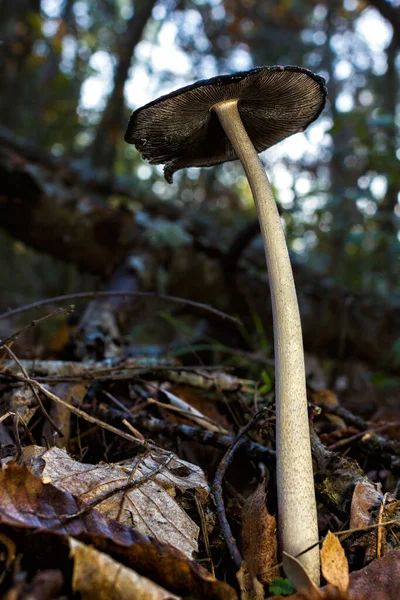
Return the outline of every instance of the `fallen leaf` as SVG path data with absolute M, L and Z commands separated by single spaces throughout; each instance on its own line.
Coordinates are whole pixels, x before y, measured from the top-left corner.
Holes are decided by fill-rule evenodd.
M 332 532 L 328 531 L 321 548 L 321 567 L 322 573 L 328 583 L 336 587 L 341 592 L 346 593 L 349 585 L 349 568 L 347 559 L 343 548 L 340 543 L 339 539 Z
M 83 600 L 132 600 L 133 597 L 137 600 L 179 600 L 180 597 L 170 593 L 147 578 L 142 576 L 113 559 L 108 555 L 78 541 L 73 538 L 69 538 L 69 543 L 71 555 L 74 560 L 73 579 L 72 583 L 73 589 L 81 594 Z
M 372 524 L 373 522 L 371 515 L 372 510 L 377 509 L 382 501 L 383 495 L 380 490 L 375 487 L 372 483 L 367 480 L 360 480 L 355 486 L 352 498 L 351 509 L 350 528 L 361 528 Z
M 116 520 L 142 533 L 166 542 L 182 551 L 189 557 L 198 549 L 197 542 L 199 528 L 180 506 L 175 499 L 177 489 L 181 491 L 192 490 L 198 492 L 204 500 L 208 496 L 208 485 L 200 468 L 179 458 L 171 453 L 153 454 L 133 459 L 117 465 L 104 463 L 97 465 L 79 463 L 70 457 L 66 451 L 55 447 L 48 450 L 43 448 L 30 446 L 25 449 L 23 454 L 25 461 L 36 475 L 40 476 L 45 483 L 50 482 L 60 489 L 68 491 L 87 505 L 95 504 L 95 508 L 107 518 Z M 135 484 L 128 490 L 120 490 L 129 483 Z M 100 503 L 96 503 L 100 498 L 104 498 Z
M 284 572 L 294 587 L 300 594 L 293 595 L 293 598 L 297 598 L 303 596 L 309 600 L 318 600 L 323 598 L 323 594 L 313 581 L 310 578 L 302 564 L 298 559 L 283 551 L 282 553 L 283 557 L 283 564 Z
M 349 596 L 351 600 L 398 600 L 400 587 L 400 550 L 393 550 L 381 558 L 375 560 L 361 570 L 351 573 L 350 577 Z
M 173 593 L 213 600 L 235 600 L 237 596 L 235 590 L 226 583 L 218 581 L 207 571 L 196 562 L 187 558 L 183 553 L 169 545 L 156 540 L 152 540 L 136 531 L 114 520 L 108 520 L 96 510 L 91 510 L 87 513 L 79 514 L 82 505 L 70 492 L 59 489 L 50 483 L 45 484 L 24 465 L 9 463 L 0 472 L 0 522 L 8 526 L 35 532 L 35 534 L 48 532 L 63 538 L 68 535 L 92 545 L 159 584 Z M 73 518 L 66 517 L 73 514 Z
M 351 507 L 350 528 L 353 529 L 362 528 L 376 523 L 376 514 L 383 500 L 383 495 L 379 488 L 381 486 L 376 486 L 367 480 L 362 480 L 356 483 L 352 497 Z M 377 547 L 378 529 L 372 529 L 357 537 L 352 544 L 352 550 L 355 551 L 356 547 L 360 547 L 365 548 L 365 552 L 364 565 L 376 558 Z
M 263 481 L 249 498 L 247 498 L 244 504 L 242 514 L 242 545 L 243 555 L 248 569 L 252 575 L 257 577 L 260 582 L 264 584 L 268 584 L 279 577 L 279 568 L 271 568 L 278 563 L 277 554 L 277 546 L 276 521 L 275 517 L 269 514 L 266 505 L 266 496 L 265 481 Z

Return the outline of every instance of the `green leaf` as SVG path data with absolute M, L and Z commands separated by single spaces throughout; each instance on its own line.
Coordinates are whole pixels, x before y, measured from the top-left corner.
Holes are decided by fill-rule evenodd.
M 278 578 L 272 582 L 269 586 L 269 593 L 276 595 L 289 595 L 294 593 L 294 589 L 289 580 L 282 578 Z
M 267 395 L 273 388 L 273 381 L 271 375 L 266 370 L 262 370 L 261 374 L 261 378 L 262 382 L 263 385 L 258 388 L 258 395 L 263 396 Z

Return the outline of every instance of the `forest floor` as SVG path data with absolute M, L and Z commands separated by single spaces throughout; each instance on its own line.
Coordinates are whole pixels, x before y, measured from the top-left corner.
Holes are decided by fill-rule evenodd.
M 243 350 L 244 363 L 235 366 L 219 348 L 206 365 L 192 347 L 185 356 L 166 351 L 153 357 L 136 351 L 110 323 L 114 317 L 111 304 L 86 310 L 86 324 L 70 325 L 72 308 L 57 308 L 30 322 L 23 307 L 19 312 L 22 325 L 0 342 L 0 454 L 2 463 L 0 491 L 0 580 L 3 598 L 40 600 L 66 598 L 143 599 L 202 598 L 219 599 L 252 598 L 397 599 L 400 586 L 399 511 L 399 423 L 397 415 L 383 412 L 368 416 L 342 405 L 338 391 L 324 387 L 323 367 L 315 357 L 309 357 L 308 395 L 319 524 L 323 588 L 316 588 L 298 566 L 302 595 L 296 594 L 281 567 L 276 515 L 275 418 L 272 359 L 256 378 L 249 364 L 256 359 Z M 41 345 L 26 333 L 39 330 L 46 322 L 58 319 L 53 339 Z M 15 316 L 13 311 L 0 316 L 7 319 Z

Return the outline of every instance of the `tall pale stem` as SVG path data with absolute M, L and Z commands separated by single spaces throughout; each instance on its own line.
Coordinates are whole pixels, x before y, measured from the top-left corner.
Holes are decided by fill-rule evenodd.
M 270 184 L 258 155 L 242 123 L 236 100 L 230 100 L 218 104 L 213 107 L 246 173 L 253 194 L 264 244 L 272 302 L 274 333 L 276 391 L 276 426 L 278 506 L 281 549 L 294 557 L 318 541 L 318 531 L 306 393 L 304 356 L 301 324 L 293 275 L 282 224 Z M 319 585 L 319 550 L 317 546 L 298 558 L 313 581 Z

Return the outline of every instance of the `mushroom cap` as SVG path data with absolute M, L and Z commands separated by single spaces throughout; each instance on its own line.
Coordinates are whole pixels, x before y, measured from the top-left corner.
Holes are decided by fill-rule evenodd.
M 236 154 L 212 107 L 222 101 L 237 98 L 239 113 L 248 134 L 257 152 L 261 152 L 297 132 L 302 131 L 319 116 L 325 105 L 326 91 L 324 79 L 308 70 L 294 66 L 257 67 L 249 71 L 215 77 L 207 80 L 202 80 L 163 96 L 138 109 L 132 113 L 124 139 L 127 143 L 134 144 L 141 154 L 153 164 L 165 164 L 164 171 L 166 180 L 171 183 L 174 172 L 182 168 L 193 166 L 209 166 L 237 159 Z

